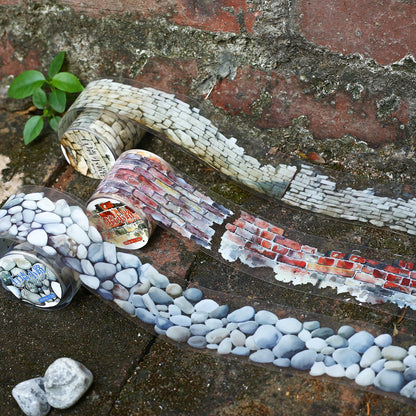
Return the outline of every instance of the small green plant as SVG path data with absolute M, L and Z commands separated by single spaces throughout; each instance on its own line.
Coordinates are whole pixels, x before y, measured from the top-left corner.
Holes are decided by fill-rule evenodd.
M 34 106 L 38 109 L 43 111 L 41 115 L 34 115 L 25 123 L 23 134 L 23 138 L 26 145 L 32 142 L 41 133 L 46 119 L 49 123 L 50 127 L 56 132 L 62 115 L 66 108 L 68 94 L 73 93 L 81 92 L 83 87 L 78 78 L 74 75 L 68 72 L 60 72 L 65 58 L 65 52 L 60 52 L 52 61 L 49 67 L 47 77 L 37 70 L 29 70 L 25 71 L 16 77 L 12 82 L 8 91 L 8 96 L 12 98 L 21 99 L 31 96 Z

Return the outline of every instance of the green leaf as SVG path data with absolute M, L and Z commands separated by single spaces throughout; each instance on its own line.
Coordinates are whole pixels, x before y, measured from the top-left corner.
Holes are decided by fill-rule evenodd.
M 9 88 L 8 92 L 8 96 L 12 98 L 20 99 L 25 98 L 33 94 L 33 93 L 37 88 L 41 87 L 46 80 L 44 76 L 41 72 L 34 70 L 29 70 L 22 73 L 15 78 L 12 82 Z
M 58 126 L 61 119 L 61 117 L 59 116 L 55 116 L 49 120 L 49 124 L 51 128 L 55 131 L 58 131 Z
M 48 76 L 51 78 L 53 78 L 60 70 L 63 64 L 63 63 L 65 56 L 65 52 L 59 52 L 52 61 L 49 67 L 48 72 Z
M 55 90 L 50 93 L 49 98 L 49 102 L 52 109 L 59 113 L 61 113 L 65 111 L 66 103 L 66 93 L 60 90 Z
M 79 92 L 83 90 L 83 86 L 82 85 L 76 76 L 70 73 L 66 72 L 60 72 L 53 77 L 51 82 L 52 86 L 53 86 L 63 91 L 72 93 Z
M 26 145 L 30 143 L 37 137 L 38 137 L 42 130 L 44 125 L 44 122 L 42 116 L 37 115 L 39 116 L 34 116 L 29 119 L 26 123 L 24 127 L 23 134 L 24 142 Z
M 33 92 L 33 96 L 32 99 L 33 103 L 37 108 L 42 109 L 46 106 L 47 102 L 47 97 L 45 92 L 40 88 L 38 88 Z

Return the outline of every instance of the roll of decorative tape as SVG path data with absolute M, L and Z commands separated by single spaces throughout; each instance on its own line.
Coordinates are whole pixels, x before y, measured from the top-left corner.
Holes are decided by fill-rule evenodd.
M 66 115 L 64 120 L 59 126 L 59 135 L 61 138 L 61 147 L 66 160 L 78 171 L 82 174 L 93 178 L 102 179 L 122 152 L 137 146 L 145 132 L 138 124 L 130 119 L 103 109 L 88 108 L 83 110 L 77 109 L 69 111 Z

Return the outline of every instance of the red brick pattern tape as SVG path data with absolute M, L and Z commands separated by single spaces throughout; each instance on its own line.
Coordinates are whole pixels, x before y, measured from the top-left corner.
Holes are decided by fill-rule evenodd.
M 416 310 L 416 273 L 415 264 L 401 260 L 391 265 L 350 254 L 334 251 L 327 253 L 321 253 L 315 248 L 299 243 L 284 236 L 284 230 L 242 211 L 240 217 L 232 223 L 226 224 L 226 230 L 222 237 L 219 251 L 224 259 L 233 262 L 238 260 L 251 267 L 267 267 L 272 268 L 278 281 L 285 282 L 290 282 L 296 285 L 309 283 L 321 288 L 330 287 L 336 289 L 338 293 L 348 292 L 362 302 L 377 303 L 392 302 L 401 307 L 410 307 Z

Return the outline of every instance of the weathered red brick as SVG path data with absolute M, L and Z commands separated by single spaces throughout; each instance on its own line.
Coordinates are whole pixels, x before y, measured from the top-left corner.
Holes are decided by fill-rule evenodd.
M 228 223 L 225 226 L 226 229 L 233 233 L 234 233 L 236 229 L 236 225 Z
M 382 279 L 378 279 L 366 273 L 361 272 L 357 272 L 354 276 L 354 279 L 364 282 L 373 284 L 375 285 L 384 286 L 385 281 Z
M 414 263 L 406 263 L 406 265 L 404 267 L 409 270 L 413 270 L 414 268 Z
M 278 259 L 279 262 L 283 262 L 283 263 L 298 267 L 303 268 L 305 268 L 306 264 L 306 262 L 302 260 L 293 259 L 293 258 L 285 256 L 280 256 Z
M 269 223 L 261 219 L 257 218 L 255 220 L 255 225 L 260 228 L 264 230 L 268 230 L 267 229 L 269 225 Z
M 271 241 L 273 241 L 273 240 L 275 236 L 275 234 L 269 231 L 265 230 L 263 230 L 262 232 L 261 230 L 260 236 L 263 238 L 267 239 Z
M 271 241 L 267 240 L 263 240 L 261 243 L 261 246 L 267 249 L 271 249 L 272 248 L 272 244 Z
M 388 274 L 386 278 L 389 282 L 401 283 L 402 278 L 400 276 L 393 274 Z
M 231 232 L 227 230 L 224 234 L 222 238 L 227 239 L 236 244 L 242 247 L 245 245 L 246 241 L 234 233 Z
M 374 277 L 379 278 L 385 279 L 387 275 L 387 272 L 377 269 L 373 269 L 373 271 L 372 273 Z
M 362 264 L 366 262 L 366 259 L 360 256 L 354 255 L 350 255 L 349 258 L 349 260 L 355 262 L 360 263 Z
M 408 276 L 410 272 L 409 270 L 398 267 L 393 266 L 389 265 L 386 265 L 384 269 L 386 272 L 398 274 L 404 275 Z
M 272 249 L 275 252 L 282 255 L 286 255 L 289 251 L 289 249 L 278 244 L 275 244 Z
M 345 277 L 350 277 L 354 276 L 355 272 L 356 271 L 346 269 L 342 269 L 337 267 L 320 265 L 321 264 L 309 263 L 306 266 L 307 269 L 317 271 L 323 273 L 338 275 Z
M 311 254 L 315 254 L 317 252 L 317 248 L 308 246 L 307 245 L 303 245 L 301 248 L 301 251 L 307 253 Z
M 376 0 L 368 0 L 364 3 L 351 0 L 346 0 L 336 3 L 323 0 L 308 1 L 302 0 L 299 8 L 300 28 L 304 35 L 312 42 L 327 47 L 331 50 L 345 54 L 359 53 L 366 57 L 373 58 L 381 64 L 386 65 L 402 58 L 407 54 L 416 54 L 416 34 L 414 17 L 416 13 L 416 6 L 414 2 L 409 2 L 393 0 L 386 0 L 381 3 Z
M 350 261 L 342 260 L 338 260 L 336 266 L 342 268 L 349 269 L 353 269 L 354 267 L 354 263 Z
M 403 292 L 407 292 L 406 288 L 405 288 L 398 284 L 388 281 L 386 281 L 383 287 L 387 289 L 390 289 Z
M 302 245 L 299 243 L 295 241 L 289 239 L 285 237 L 278 235 L 276 235 L 274 241 L 275 242 L 286 247 L 288 247 L 298 251 L 300 251 Z
M 328 266 L 332 266 L 334 264 L 335 260 L 334 258 L 320 257 L 319 256 L 318 263 L 318 264 Z
M 409 286 L 410 284 L 410 279 L 407 278 L 403 278 L 401 284 L 404 286 Z

